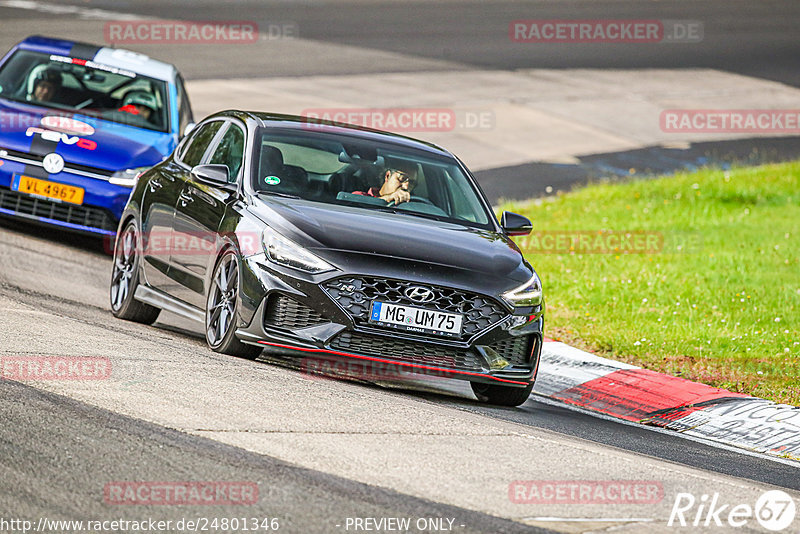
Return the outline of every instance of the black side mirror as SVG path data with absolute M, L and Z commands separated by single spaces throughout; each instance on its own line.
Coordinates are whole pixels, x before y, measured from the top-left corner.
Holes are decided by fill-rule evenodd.
M 198 165 L 191 169 L 191 173 L 192 177 L 203 183 L 220 187 L 224 187 L 229 185 L 229 170 L 226 165 L 214 164 L 207 165 Z
M 521 215 L 508 211 L 504 211 L 501 216 L 501 226 L 509 236 L 517 236 L 528 235 L 532 230 L 532 224 L 529 219 Z

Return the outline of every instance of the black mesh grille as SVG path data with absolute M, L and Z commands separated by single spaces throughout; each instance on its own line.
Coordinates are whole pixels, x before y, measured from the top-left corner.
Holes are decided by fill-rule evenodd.
M 414 363 L 450 368 L 479 371 L 485 368 L 497 368 L 472 349 L 462 349 L 421 342 L 407 341 L 355 332 L 345 332 L 334 338 L 331 347 L 335 349 Z M 488 347 L 509 364 L 513 366 L 528 366 L 532 336 L 524 336 L 496 342 Z
M 516 366 L 522 366 L 528 363 L 528 359 L 531 352 L 531 336 L 522 336 L 507 339 L 493 343 L 490 348 L 497 352 L 499 356 L 510 364 Z
M 272 295 L 268 302 L 264 320 L 265 325 L 289 329 L 299 329 L 329 322 L 314 310 L 291 298 L 283 295 Z
M 339 335 L 332 341 L 331 348 L 368 355 L 393 359 L 413 363 L 450 368 L 472 370 L 481 370 L 483 366 L 481 358 L 469 351 L 425 343 L 411 342 L 356 333 L 345 332 Z
M 323 286 L 327 293 L 343 307 L 353 318 L 356 324 L 364 325 L 368 323 L 371 302 L 375 300 L 384 302 L 436 309 L 465 315 L 462 325 L 462 337 L 469 337 L 497 323 L 507 316 L 508 312 L 498 303 L 492 299 L 478 294 L 439 286 L 369 277 L 337 278 L 327 282 Z M 407 298 L 404 292 L 414 286 L 427 288 L 433 291 L 434 297 L 430 302 L 420 303 Z
M 4 188 L 0 188 L 0 207 L 21 214 L 52 219 L 73 224 L 110 231 L 117 231 L 117 222 L 106 210 L 89 206 L 81 206 L 72 204 L 55 202 L 26 195 Z

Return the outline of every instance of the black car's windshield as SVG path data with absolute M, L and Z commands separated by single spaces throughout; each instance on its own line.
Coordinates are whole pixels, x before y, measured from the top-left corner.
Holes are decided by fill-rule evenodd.
M 309 200 L 334 204 L 345 204 L 367 210 L 391 211 L 485 228 L 490 228 L 491 213 L 485 208 L 472 184 L 452 157 L 432 154 L 397 144 L 371 140 L 339 133 L 324 132 L 324 127 L 308 124 L 308 131 L 269 129 L 260 129 L 257 138 L 252 180 L 254 189 L 260 192 L 294 196 Z
M 39 106 L 80 113 L 110 121 L 158 131 L 168 131 L 166 96 L 166 82 L 150 78 L 128 71 L 84 60 L 23 50 L 18 50 L 0 69 L 0 97 Z

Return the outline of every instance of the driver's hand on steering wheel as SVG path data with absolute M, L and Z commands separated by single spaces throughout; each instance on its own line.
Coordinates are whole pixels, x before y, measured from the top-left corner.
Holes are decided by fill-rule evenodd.
M 389 203 L 394 202 L 396 205 L 401 203 L 410 201 L 411 195 L 409 191 L 402 189 L 398 189 L 392 193 L 380 196 L 382 197 L 379 197 Z

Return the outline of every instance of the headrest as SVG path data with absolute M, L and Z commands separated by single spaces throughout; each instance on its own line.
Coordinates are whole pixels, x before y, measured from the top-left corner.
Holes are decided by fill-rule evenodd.
M 283 168 L 284 164 L 283 156 L 280 150 L 274 147 L 268 145 L 264 145 L 261 150 L 260 161 L 260 171 L 262 175 L 267 171 L 272 171 L 276 172 Z

